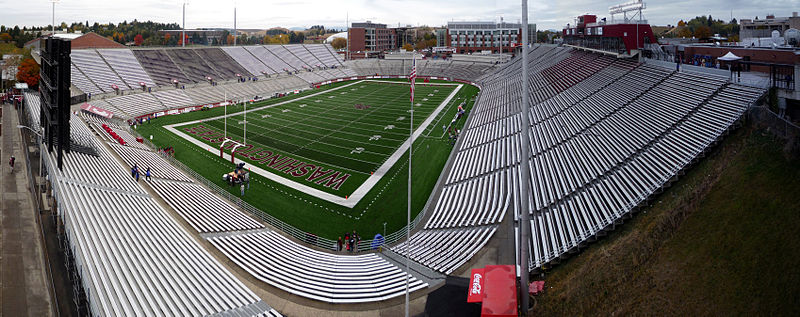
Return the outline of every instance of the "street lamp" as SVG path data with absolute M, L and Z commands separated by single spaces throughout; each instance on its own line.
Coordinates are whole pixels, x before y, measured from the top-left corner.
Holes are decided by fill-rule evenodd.
M 39 159 L 39 167 L 40 177 L 42 174 L 42 160 L 43 154 L 41 150 L 42 149 L 41 144 L 43 137 L 39 132 L 27 126 L 23 125 L 17 125 L 17 128 L 21 128 L 20 129 L 24 128 L 29 130 L 36 135 L 39 139 L 40 148 Z
M 51 36 L 54 36 L 55 34 L 55 4 L 59 2 L 61 0 L 50 0 L 50 1 L 52 4 L 52 32 Z

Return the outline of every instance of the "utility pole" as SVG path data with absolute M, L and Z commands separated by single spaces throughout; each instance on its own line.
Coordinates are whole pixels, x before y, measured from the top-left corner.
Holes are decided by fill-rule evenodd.
M 233 46 L 236 46 L 237 42 L 238 32 L 237 33 L 236 15 L 236 8 L 234 3 L 234 39 Z
M 522 105 L 521 114 L 522 118 L 521 143 L 521 148 L 522 156 L 520 169 L 521 177 L 520 199 L 521 211 L 519 227 L 520 236 L 519 241 L 519 254 L 520 286 L 519 290 L 521 310 L 521 315 L 526 317 L 529 305 L 528 287 L 529 273 L 529 265 L 528 267 L 530 232 L 531 226 L 530 222 L 529 193 L 531 192 L 530 183 L 530 158 L 531 154 L 530 145 L 530 124 L 529 120 L 530 108 L 530 102 L 528 78 L 528 32 L 528 0 L 521 0 L 522 4 L 522 52 Z

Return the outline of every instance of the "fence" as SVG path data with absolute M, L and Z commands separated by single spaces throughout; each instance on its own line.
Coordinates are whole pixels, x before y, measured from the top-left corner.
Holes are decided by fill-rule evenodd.
M 299 240 L 320 248 L 328 250 L 336 250 L 338 246 L 337 241 L 317 236 L 314 234 L 301 230 L 278 219 L 266 212 L 250 204 L 212 182 L 185 165 L 181 162 L 168 155 L 162 155 L 163 158 L 192 178 L 199 182 L 218 195 L 226 199 L 254 217 L 263 221 L 275 228 Z M 390 245 L 395 243 L 405 238 L 407 225 L 396 231 L 385 236 L 383 244 Z M 358 245 L 357 251 L 360 252 L 372 250 L 373 239 L 362 239 Z M 411 227 L 412 231 L 424 217 L 426 211 L 424 209 L 412 220 Z M 143 138 L 146 145 L 155 151 L 157 147 L 147 139 Z M 129 128 L 129 132 L 136 136 L 140 136 L 137 131 Z
M 758 107 L 751 107 L 748 112 L 748 117 L 755 125 L 769 128 L 775 136 L 777 136 L 783 139 L 787 142 L 785 150 L 791 153 L 800 154 L 800 126 L 797 125 L 779 116 L 764 106 L 760 106 Z

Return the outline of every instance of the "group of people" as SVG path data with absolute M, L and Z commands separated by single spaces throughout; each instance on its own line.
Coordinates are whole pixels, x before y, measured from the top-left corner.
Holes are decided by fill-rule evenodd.
M 354 107 L 359 110 L 363 110 L 371 108 L 371 105 L 357 104 L 355 104 Z
M 341 236 L 338 238 L 337 247 L 337 251 L 342 251 L 343 249 L 351 253 L 357 252 L 358 248 L 359 241 L 362 240 L 355 230 L 352 231 L 354 232 L 350 233 L 349 232 L 344 234 L 344 241 Z
M 140 177 L 140 172 L 139 168 L 137 164 L 134 164 L 131 169 L 131 174 L 134 179 L 138 182 Z M 145 177 L 147 181 L 151 181 L 151 171 L 150 167 L 147 167 L 145 173 Z

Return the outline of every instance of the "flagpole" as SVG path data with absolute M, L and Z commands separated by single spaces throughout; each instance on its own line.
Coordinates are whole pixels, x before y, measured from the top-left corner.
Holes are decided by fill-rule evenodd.
M 246 99 L 243 104 L 244 114 L 244 130 L 243 143 L 243 147 L 245 143 L 246 145 L 246 129 L 247 125 L 246 116 L 246 101 L 247 103 Z
M 224 138 L 227 139 L 227 103 L 228 105 L 227 98 L 227 91 L 225 91 L 224 94 L 224 100 L 223 102 L 225 103 L 224 110 Z

